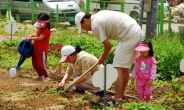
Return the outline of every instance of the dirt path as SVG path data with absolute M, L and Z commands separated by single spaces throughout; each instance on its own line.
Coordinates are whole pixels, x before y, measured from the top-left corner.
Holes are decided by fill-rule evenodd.
M 0 42 L 4 41 L 2 40 L 7 40 L 11 38 L 11 37 L 4 36 L 0 36 Z

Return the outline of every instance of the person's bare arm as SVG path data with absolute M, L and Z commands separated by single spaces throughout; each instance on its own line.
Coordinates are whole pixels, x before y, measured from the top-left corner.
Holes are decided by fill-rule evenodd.
M 59 86 L 60 86 L 64 87 L 66 80 L 68 80 L 71 76 L 71 74 L 65 73 L 65 74 L 63 78 L 59 84 Z
M 39 37 L 37 37 L 34 35 L 31 36 L 26 38 L 27 41 L 34 40 L 40 41 L 44 39 L 45 37 L 45 36 L 41 34 Z
M 104 62 L 110 51 L 112 46 L 111 45 L 109 41 L 108 40 L 107 38 L 106 40 L 105 40 L 102 42 L 104 46 L 104 50 L 98 61 L 99 64 L 105 63 Z

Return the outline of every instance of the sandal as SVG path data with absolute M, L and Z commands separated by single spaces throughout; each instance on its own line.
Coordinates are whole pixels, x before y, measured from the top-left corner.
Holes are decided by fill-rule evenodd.
M 116 102 L 120 102 L 123 103 L 128 101 L 129 100 L 125 97 L 121 97 L 123 98 L 116 99 Z
M 106 103 L 102 102 L 99 103 L 100 106 L 106 106 L 104 105 L 110 106 L 114 106 L 116 102 L 112 97 L 105 97 L 102 99 L 106 98 Z

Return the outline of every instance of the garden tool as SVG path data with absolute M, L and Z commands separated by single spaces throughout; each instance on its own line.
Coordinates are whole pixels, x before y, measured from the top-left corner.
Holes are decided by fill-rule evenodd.
M 75 83 L 85 75 L 96 66 L 98 65 L 98 62 L 95 64 L 85 72 L 76 80 L 74 81 L 70 84 L 69 85 L 66 89 L 64 89 L 63 93 L 73 86 Z M 116 49 L 114 48 L 108 53 L 110 54 Z
M 18 63 L 15 68 L 11 68 L 9 71 L 10 75 L 10 77 L 14 77 L 18 68 L 19 68 L 26 59 L 27 58 L 31 57 L 33 52 L 33 46 L 31 41 L 22 40 L 19 44 L 18 47 L 18 51 L 21 55 L 19 59 Z

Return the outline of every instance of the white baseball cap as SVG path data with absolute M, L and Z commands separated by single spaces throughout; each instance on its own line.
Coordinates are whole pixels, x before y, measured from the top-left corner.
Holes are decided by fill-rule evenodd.
M 84 16 L 86 13 L 82 12 L 78 12 L 75 17 L 75 23 L 78 28 L 78 34 L 80 34 L 84 31 L 83 30 L 81 26 L 81 21 Z
M 68 56 L 72 54 L 75 50 L 75 48 L 74 47 L 70 45 L 67 45 L 63 47 L 62 46 L 61 53 L 62 56 L 60 62 L 65 62 L 67 60 Z

